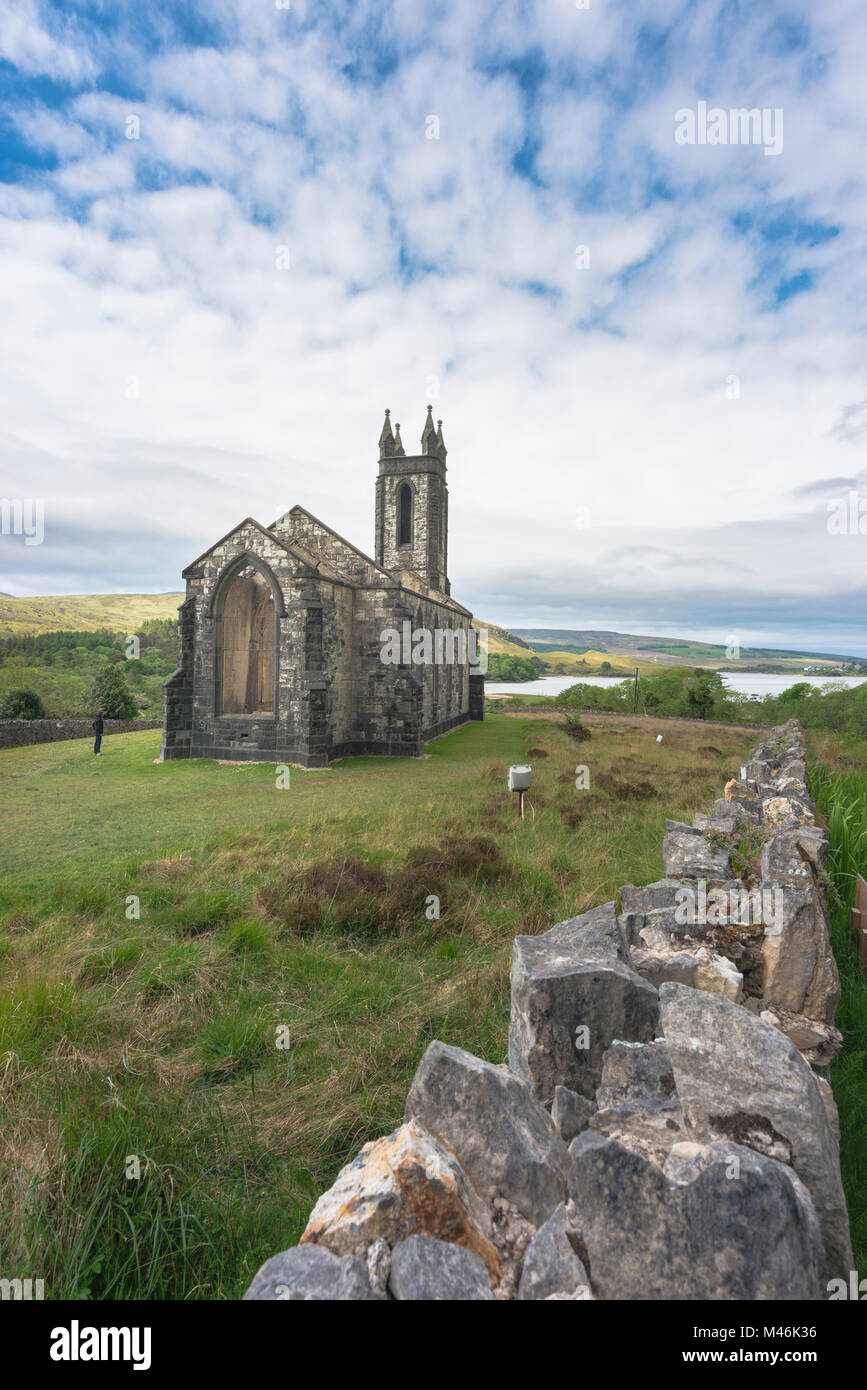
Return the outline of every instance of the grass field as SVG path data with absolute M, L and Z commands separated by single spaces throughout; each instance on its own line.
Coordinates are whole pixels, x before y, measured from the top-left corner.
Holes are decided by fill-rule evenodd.
M 558 723 L 497 715 L 433 742 L 425 760 L 349 760 L 327 771 L 292 771 L 289 789 L 277 789 L 271 765 L 156 762 L 160 737 L 150 732 L 113 737 L 98 761 L 83 740 L 0 753 L 0 853 L 6 870 L 0 895 L 0 1201 L 0 1268 L 5 1274 L 45 1278 L 48 1296 L 216 1298 L 238 1296 L 263 1258 L 297 1240 L 316 1196 L 362 1143 L 396 1126 L 413 1072 L 429 1040 L 441 1037 L 497 1062 L 506 1056 L 510 944 L 516 932 L 535 932 L 613 896 L 621 883 L 659 877 L 665 816 L 686 817 L 711 802 L 756 735 L 696 725 L 588 718 L 591 740 L 576 745 Z M 506 767 L 526 757 L 534 765 L 533 810 L 522 824 L 505 788 Z M 591 790 L 575 790 L 577 764 L 591 769 Z M 440 919 L 427 920 L 431 894 L 440 897 Z M 277 1047 L 279 1027 L 288 1031 L 289 1047 Z

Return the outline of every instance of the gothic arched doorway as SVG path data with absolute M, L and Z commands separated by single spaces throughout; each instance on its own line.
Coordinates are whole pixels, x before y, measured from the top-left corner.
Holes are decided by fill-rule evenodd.
M 276 657 L 276 611 L 270 584 L 250 565 L 239 571 L 229 582 L 223 594 L 219 617 L 220 629 L 219 652 L 219 714 L 274 714 Z

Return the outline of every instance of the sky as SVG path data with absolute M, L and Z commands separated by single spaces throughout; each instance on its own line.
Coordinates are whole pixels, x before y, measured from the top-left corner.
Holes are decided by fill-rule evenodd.
M 451 592 L 481 618 L 511 627 L 598 628 L 867 655 L 867 178 L 864 87 L 867 15 L 859 0 L 820 5 L 799 0 L 580 0 L 223 0 L 219 3 L 5 0 L 0 17 L 0 316 L 0 498 L 44 509 L 42 544 L 29 544 L 11 509 L 0 536 L 0 591 L 17 595 L 181 590 L 181 569 L 249 514 L 266 524 L 298 502 L 369 553 L 373 549 L 374 483 L 384 407 L 400 422 L 407 452 L 417 452 L 428 401 L 442 420 L 449 466 Z M 702 139 L 702 103 L 737 140 Z M 765 113 L 751 140 L 727 114 L 743 108 Z

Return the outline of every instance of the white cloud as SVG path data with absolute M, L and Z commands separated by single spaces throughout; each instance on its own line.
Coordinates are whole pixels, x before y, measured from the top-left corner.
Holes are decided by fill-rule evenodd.
M 94 71 L 94 64 L 89 54 L 80 47 L 57 41 L 43 26 L 34 0 L 5 0 L 0 13 L 0 56 L 24 73 L 31 75 L 46 75 L 60 80 L 77 81 L 91 77 Z
M 418 438 L 433 377 L 450 452 L 452 577 L 456 595 L 506 623 L 552 609 L 582 628 L 588 603 L 620 605 L 620 626 L 631 626 L 630 593 L 661 605 L 675 628 L 728 596 L 734 609 L 757 591 L 779 617 L 781 643 L 798 630 L 789 603 L 833 602 L 854 585 L 847 554 L 802 530 L 815 508 L 796 489 L 852 469 L 832 428 L 845 406 L 865 398 L 858 300 L 865 281 L 865 205 L 855 61 L 867 28 L 855 8 L 816 18 L 827 71 L 805 85 L 802 51 L 767 50 L 767 17 L 749 12 L 711 62 L 725 10 L 707 3 L 678 21 L 656 75 L 637 62 L 638 30 L 662 33 L 681 8 L 596 6 L 538 3 L 525 25 L 501 6 L 442 5 L 439 21 L 410 5 L 360 7 L 341 31 L 327 29 L 309 6 L 272 14 L 246 2 L 220 11 L 226 39 L 220 50 L 168 44 L 138 65 L 141 99 L 83 90 L 58 112 L 28 100 L 13 113 L 23 137 L 58 160 L 0 193 L 0 308 L 17 350 L 0 390 L 12 484 L 42 494 L 57 525 L 38 555 L 8 546 L 0 589 L 39 590 L 53 563 L 71 587 L 99 570 L 98 588 L 174 587 L 181 565 L 248 512 L 267 522 L 297 499 L 370 549 L 379 413 L 388 404 L 409 448 Z M 786 107 L 785 153 L 769 160 L 756 149 L 675 146 L 672 115 L 711 75 L 710 99 L 740 106 L 765 97 Z M 384 34 L 403 61 L 376 85 L 351 81 L 351 65 Z M 760 223 L 770 215 L 842 228 L 833 240 L 768 239 Z M 807 269 L 815 288 L 771 309 L 777 282 Z M 534 90 L 521 86 L 521 56 L 542 73 Z M 425 118 L 440 116 L 440 140 L 425 139 Z M 575 267 L 575 245 L 590 246 L 590 269 Z M 527 139 L 532 163 L 521 172 L 512 161 Z M 128 115 L 140 117 L 141 139 L 124 138 Z M 744 210 L 758 221 L 748 234 L 733 221 Z M 80 45 L 68 71 L 90 72 Z M 286 244 L 291 268 L 276 268 L 276 246 Z M 581 505 L 593 515 L 589 531 L 574 525 Z M 149 543 L 154 559 L 150 585 L 141 578 Z M 98 562 L 89 538 L 107 537 Z

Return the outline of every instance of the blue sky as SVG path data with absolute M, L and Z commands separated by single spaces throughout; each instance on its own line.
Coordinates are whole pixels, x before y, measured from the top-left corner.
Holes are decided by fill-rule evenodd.
M 140 6 L 7 0 L 0 18 L 0 228 L 2 497 L 45 499 L 45 543 L 0 536 L 0 590 L 17 594 L 177 589 L 183 565 L 248 513 L 266 523 L 297 501 L 370 550 L 377 441 L 385 405 L 413 443 L 432 400 L 449 443 L 452 590 L 483 618 L 514 626 L 601 627 L 866 653 L 867 535 L 829 533 L 829 507 L 853 494 L 867 514 L 863 71 L 867 68 L 867 19 L 858 5 L 591 0 L 586 10 L 569 0 L 311 3 L 256 0 Z M 700 105 L 777 112 L 782 145 L 676 143 L 676 113 Z

